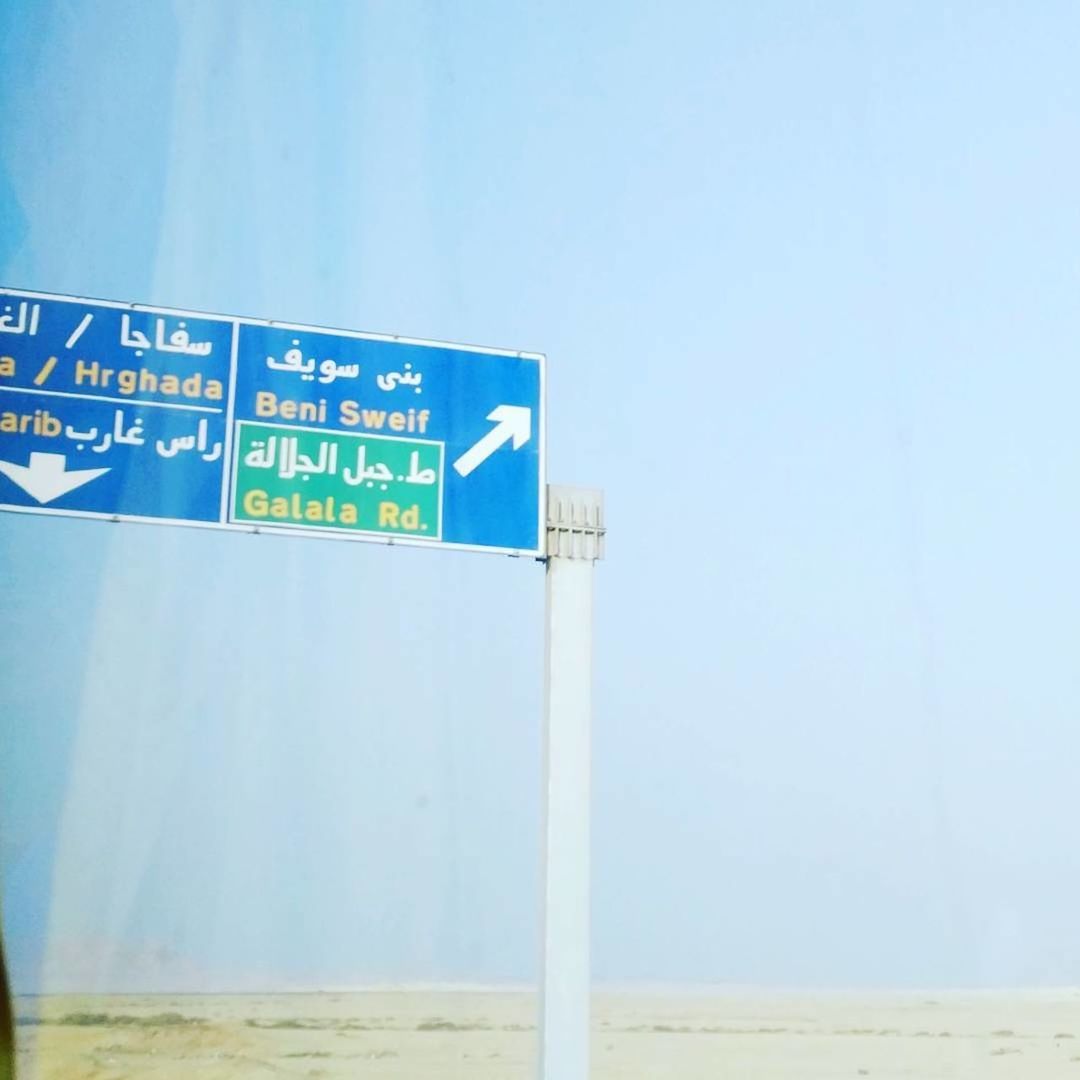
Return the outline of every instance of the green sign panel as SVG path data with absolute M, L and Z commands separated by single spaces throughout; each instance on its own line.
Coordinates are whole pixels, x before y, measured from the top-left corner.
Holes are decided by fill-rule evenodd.
M 278 528 L 325 532 L 360 532 L 440 539 L 443 474 L 443 443 L 429 440 L 343 433 L 316 429 L 238 421 L 237 427 L 232 508 L 232 520 Z

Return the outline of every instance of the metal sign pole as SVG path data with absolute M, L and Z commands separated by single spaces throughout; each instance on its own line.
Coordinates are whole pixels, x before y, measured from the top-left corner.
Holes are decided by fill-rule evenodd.
M 539 1080 L 587 1080 L 589 1069 L 590 1004 L 590 758 L 593 578 L 594 562 L 602 557 L 604 536 L 602 491 L 549 485 L 547 505 L 546 631 L 545 640 L 545 729 L 541 996 Z

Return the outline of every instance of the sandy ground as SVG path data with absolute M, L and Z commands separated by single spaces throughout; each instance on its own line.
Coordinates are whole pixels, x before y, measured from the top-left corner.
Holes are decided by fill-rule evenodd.
M 420 1080 L 533 1080 L 537 1048 L 535 997 L 525 993 L 403 991 L 311 994 L 54 997 L 18 1000 L 19 1080 L 228 1080 L 362 1077 Z M 953 1078 L 1080 1079 L 1080 991 L 829 995 L 729 991 L 715 994 L 598 993 L 594 999 L 592 1076 L 605 1080 L 720 1078 Z

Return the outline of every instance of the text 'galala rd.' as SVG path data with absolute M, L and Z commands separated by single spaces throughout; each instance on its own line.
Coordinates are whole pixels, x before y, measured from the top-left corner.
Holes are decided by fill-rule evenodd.
M 537 355 L 0 288 L 0 508 L 9 510 L 401 542 L 533 555 L 542 553 L 544 538 L 544 357 Z

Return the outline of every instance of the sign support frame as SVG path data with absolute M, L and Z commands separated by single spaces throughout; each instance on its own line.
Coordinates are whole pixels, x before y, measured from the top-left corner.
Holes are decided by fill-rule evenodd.
M 540 1031 L 538 1080 L 587 1080 L 589 1072 L 590 1008 L 590 801 L 593 609 L 593 575 L 595 562 L 604 556 L 603 493 L 599 490 L 550 485 L 547 489 L 547 524 L 542 861 Z

